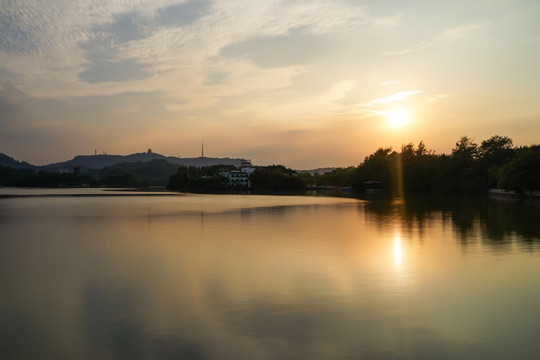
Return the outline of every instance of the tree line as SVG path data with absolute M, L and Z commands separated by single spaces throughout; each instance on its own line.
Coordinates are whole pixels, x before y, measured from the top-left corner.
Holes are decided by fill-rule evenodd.
M 79 167 L 75 167 L 72 169 L 60 171 L 51 171 L 28 169 L 18 169 L 5 166 L 0 166 L 0 185 L 5 186 L 30 187 L 126 187 L 138 187 L 161 186 L 166 185 L 170 177 L 177 169 L 177 165 L 173 164 L 161 159 L 158 159 L 147 162 L 125 163 L 118 164 L 100 169 L 83 169 Z
M 514 147 L 512 138 L 496 135 L 478 144 L 468 136 L 463 136 L 456 142 L 451 154 L 438 154 L 427 148 L 422 140 L 417 146 L 411 143 L 402 146 L 399 152 L 389 147 L 378 149 L 357 166 L 345 168 L 339 168 L 321 175 L 312 175 L 306 172 L 298 172 L 280 165 L 275 165 L 258 167 L 251 176 L 252 190 L 261 192 L 296 191 L 334 187 L 341 188 L 345 187 L 362 191 L 370 189 L 378 189 L 390 191 L 395 194 L 414 193 L 484 193 L 491 189 L 496 188 L 515 191 L 519 194 L 529 194 L 540 189 L 540 145 Z M 217 173 L 203 181 L 188 169 L 180 168 L 172 178 L 169 187 L 180 190 L 207 189 L 214 187 L 221 190 L 231 189 L 226 180 L 220 177 Z
M 250 190 L 255 192 L 268 193 L 298 191 L 302 191 L 308 186 L 299 173 L 282 165 L 258 166 L 250 176 L 251 187 L 243 186 L 236 184 L 231 184 L 226 176 L 222 175 L 224 171 L 233 170 L 238 170 L 233 166 L 219 166 L 204 167 L 200 168 L 194 167 L 179 167 L 177 171 L 171 176 L 168 185 L 168 189 L 185 191 L 224 192 Z
M 386 189 L 398 194 L 402 192 L 443 193 L 481 193 L 493 188 L 497 188 L 515 191 L 520 194 L 529 194 L 540 189 L 540 145 L 515 147 L 510 137 L 496 135 L 478 144 L 468 136 L 461 137 L 456 143 L 450 154 L 439 154 L 427 149 L 423 141 L 416 146 L 411 143 L 402 146 L 399 153 L 391 148 L 379 148 L 356 167 L 335 170 L 329 173 L 314 177 L 312 185 L 319 186 L 349 186 L 361 190 L 376 188 Z
M 495 135 L 479 144 L 469 137 L 463 136 L 456 142 L 451 154 L 437 154 L 432 150 L 427 149 L 423 141 L 416 145 L 410 143 L 402 146 L 399 152 L 389 147 L 381 147 L 367 157 L 357 166 L 336 169 L 321 175 L 295 171 L 282 165 L 258 166 L 250 176 L 251 191 L 268 193 L 298 191 L 331 187 L 346 187 L 358 190 L 379 189 L 390 191 L 396 194 L 409 193 L 482 193 L 494 188 L 513 190 L 520 194 L 529 194 L 540 189 L 540 145 L 515 147 L 510 137 Z M 124 163 L 102 169 L 85 169 L 75 168 L 68 173 L 37 171 L 30 169 L 16 169 L 0 165 L 0 186 L 59 187 L 65 186 L 114 187 L 133 187 L 166 186 L 172 190 L 200 192 L 227 192 L 241 190 L 237 185 L 231 185 L 226 177 L 222 175 L 224 171 L 238 169 L 233 166 L 218 165 L 206 167 L 178 166 L 163 160 L 154 160 L 144 163 Z

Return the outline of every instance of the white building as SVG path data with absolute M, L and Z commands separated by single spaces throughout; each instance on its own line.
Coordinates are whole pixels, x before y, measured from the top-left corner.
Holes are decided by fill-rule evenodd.
M 229 170 L 222 173 L 222 175 L 229 179 L 229 185 L 233 186 L 246 187 L 251 188 L 251 182 L 249 178 L 251 174 L 256 170 L 251 164 L 251 160 L 242 160 L 240 170 Z

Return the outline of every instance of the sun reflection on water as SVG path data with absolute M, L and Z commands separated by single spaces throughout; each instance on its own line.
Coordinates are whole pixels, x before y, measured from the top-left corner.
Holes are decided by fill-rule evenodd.
M 403 250 L 401 242 L 401 234 L 399 233 L 395 233 L 394 237 L 393 248 L 394 264 L 396 269 L 401 269 L 403 257 Z

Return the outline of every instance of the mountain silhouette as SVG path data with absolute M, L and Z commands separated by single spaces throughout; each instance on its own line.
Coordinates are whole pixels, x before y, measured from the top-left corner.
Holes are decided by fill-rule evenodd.
M 202 167 L 216 165 L 229 165 L 240 166 L 243 159 L 239 158 L 215 158 L 207 157 L 185 158 L 166 156 L 150 151 L 128 155 L 110 155 L 106 154 L 92 155 L 79 155 L 70 160 L 41 166 L 37 166 L 24 162 L 18 161 L 0 152 L 0 165 L 13 168 L 22 169 L 40 169 L 48 171 L 57 171 L 65 169 L 72 169 L 77 167 L 81 169 L 100 169 L 122 163 L 135 163 L 139 162 L 143 163 L 158 159 L 161 159 L 173 164 L 185 166 L 191 166 Z
M 0 153 L 0 166 L 3 166 L 18 169 L 35 169 L 38 167 L 23 161 L 22 162 L 14 159 L 3 153 Z

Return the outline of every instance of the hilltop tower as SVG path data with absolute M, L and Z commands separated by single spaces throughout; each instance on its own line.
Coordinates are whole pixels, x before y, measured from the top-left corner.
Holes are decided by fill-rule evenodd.
M 204 158 L 204 142 L 202 142 L 201 153 L 201 157 Z

